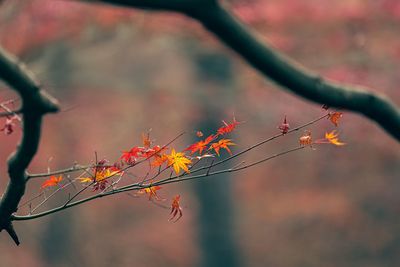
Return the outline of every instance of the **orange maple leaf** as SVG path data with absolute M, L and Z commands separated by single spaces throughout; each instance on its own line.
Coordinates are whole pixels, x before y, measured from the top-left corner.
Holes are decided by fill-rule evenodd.
M 339 122 L 339 119 L 342 117 L 343 113 L 341 112 L 333 112 L 328 115 L 328 119 L 337 127 Z
M 205 150 L 209 143 L 215 139 L 217 137 L 213 135 L 209 135 L 205 140 L 202 140 L 191 145 L 184 150 L 185 151 L 191 151 L 191 154 L 193 154 L 198 151 L 200 155 L 201 153 L 202 155 L 203 150 Z
M 154 160 L 151 164 L 151 166 L 156 167 L 160 166 L 167 162 L 168 160 L 168 156 L 164 154 L 159 155 L 158 153 L 156 156 L 155 154 L 155 158 Z
M 169 221 L 173 220 L 178 214 L 179 212 L 179 215 L 174 222 L 177 222 L 183 215 L 182 209 L 180 205 L 180 195 L 176 195 L 172 200 L 171 209 L 170 215 L 172 215 Z
M 233 122 L 228 124 L 224 121 L 222 121 L 224 125 L 225 126 L 220 127 L 217 131 L 217 135 L 222 135 L 227 134 L 233 131 L 240 122 L 237 122 L 234 116 L 233 118 Z
M 42 185 L 41 186 L 42 189 L 49 187 L 58 185 L 62 180 L 62 176 L 61 175 L 58 177 L 54 176 L 50 176 L 50 178 L 44 181 Z
M 232 153 L 228 146 L 232 145 L 236 145 L 237 144 L 233 143 L 231 139 L 222 139 L 217 142 L 212 144 L 211 145 L 209 149 L 214 149 L 218 156 L 220 156 L 220 152 L 219 152 L 221 148 L 225 149 L 226 150 L 232 155 Z
M 157 200 L 161 200 L 157 194 L 157 191 L 161 189 L 163 187 L 159 186 L 151 186 L 138 190 L 138 192 L 136 193 L 143 194 L 147 194 L 149 196 L 149 200 L 152 200 L 153 198 Z

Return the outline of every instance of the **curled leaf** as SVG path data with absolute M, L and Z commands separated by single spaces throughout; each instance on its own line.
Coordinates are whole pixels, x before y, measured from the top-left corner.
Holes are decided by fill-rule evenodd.
M 333 112 L 328 115 L 328 119 L 337 127 L 339 122 L 339 119 L 342 117 L 343 113 L 341 112 Z
M 306 130 L 304 135 L 299 138 L 299 142 L 301 146 L 309 146 L 307 145 L 311 146 L 312 145 L 312 141 L 311 132 L 307 130 Z
M 224 121 L 222 121 L 224 125 L 225 126 L 220 127 L 217 131 L 217 135 L 222 135 L 227 134 L 233 131 L 240 122 L 236 121 L 235 117 L 233 117 L 233 122 L 228 124 Z
M 286 116 L 285 116 L 282 124 L 280 125 L 279 125 L 278 129 L 280 130 L 282 134 L 287 134 L 290 128 L 289 123 L 288 125 L 287 120 Z
M 142 134 L 142 138 L 143 146 L 146 148 L 150 148 L 150 147 L 152 143 L 152 141 L 150 139 L 150 132 L 149 130 L 147 134 L 143 133 Z
M 177 222 L 183 215 L 182 209 L 180 205 L 180 195 L 175 195 L 177 196 L 173 197 L 171 207 L 171 213 L 170 211 L 171 219 L 170 217 L 169 221 L 173 220 L 176 216 L 178 216 L 175 220 L 174 222 Z

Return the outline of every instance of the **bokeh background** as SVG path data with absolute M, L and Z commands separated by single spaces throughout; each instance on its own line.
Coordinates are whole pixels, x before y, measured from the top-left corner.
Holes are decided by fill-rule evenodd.
M 112 266 L 238 266 L 310 267 L 325 266 L 400 266 L 400 161 L 399 144 L 373 123 L 356 114 L 345 112 L 340 127 L 341 138 L 349 145 L 340 148 L 329 146 L 293 153 L 229 176 L 216 177 L 165 186 L 160 193 L 165 198 L 181 193 L 185 216 L 177 223 L 168 222 L 168 211 L 153 204 L 146 199 L 120 195 L 88 203 L 66 211 L 35 220 L 15 223 L 23 245 L 16 247 L 5 233 L 0 234 L 0 266 Z M 285 114 L 293 127 L 322 115 L 321 107 L 292 95 L 268 81 L 215 39 L 198 24 L 180 15 L 160 12 L 148 12 L 97 4 L 84 4 L 77 1 L 31 0 L 5 0 L 0 6 L 0 42 L 2 46 L 19 56 L 35 73 L 47 90 L 61 102 L 62 112 L 46 117 L 40 150 L 30 168 L 31 173 L 68 167 L 77 162 L 81 164 L 94 162 L 94 151 L 102 158 L 117 160 L 121 152 L 141 143 L 141 134 L 151 128 L 153 137 L 162 145 L 184 130 L 189 132 L 174 145 L 182 149 L 194 140 L 195 130 L 213 131 L 225 120 L 231 120 L 233 113 L 239 121 L 244 121 L 232 137 L 238 145 L 234 149 L 238 151 L 276 133 Z M 369 86 L 373 90 L 387 94 L 396 104 L 400 106 L 400 72 L 400 2 L 396 0 L 290 0 L 250 1 L 226 1 L 226 5 L 261 38 L 311 69 L 330 79 Z M 297 145 L 298 133 L 268 144 L 242 158 L 246 163 Z M 12 136 L 0 136 L 0 187 L 3 191 L 7 181 L 6 158 L 13 150 L 21 134 L 17 131 Z M 316 137 L 333 128 L 329 120 L 310 127 Z M 0 84 L 0 101 L 16 97 L 6 85 Z M 26 200 L 38 193 L 41 181 L 29 183 Z

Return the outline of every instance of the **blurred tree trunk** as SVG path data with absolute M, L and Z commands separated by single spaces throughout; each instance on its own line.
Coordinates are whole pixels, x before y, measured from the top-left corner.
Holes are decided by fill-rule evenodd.
M 229 174 L 222 174 L 217 177 L 212 178 L 212 181 L 201 181 L 195 184 L 194 190 L 199 201 L 199 237 L 201 252 L 202 252 L 200 266 L 209 267 L 221 267 L 225 266 L 234 267 L 240 266 L 239 259 L 240 258 L 234 235 L 234 212 L 232 200 L 231 181 Z M 196 66 L 198 78 L 198 85 L 202 87 L 194 92 L 195 97 L 195 101 L 198 105 L 197 124 L 197 130 L 203 131 L 204 138 L 215 132 L 216 129 L 222 125 L 221 120 L 224 115 L 224 107 L 228 105 L 234 95 L 232 88 L 233 83 L 231 65 L 230 59 L 223 55 L 214 53 L 203 53 L 196 58 Z

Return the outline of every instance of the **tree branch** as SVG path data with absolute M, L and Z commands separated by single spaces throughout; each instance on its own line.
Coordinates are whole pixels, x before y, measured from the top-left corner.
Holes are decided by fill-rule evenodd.
M 352 111 L 362 114 L 377 123 L 396 139 L 400 142 L 400 110 L 384 95 L 376 94 L 364 88 L 358 86 L 342 84 L 327 81 L 318 75 L 312 73 L 302 67 L 257 38 L 254 34 L 223 7 L 213 0 L 171 0 L 167 1 L 161 0 L 98 0 L 100 2 L 145 9 L 156 9 L 180 12 L 202 23 L 207 30 L 211 32 L 224 43 L 236 52 L 251 65 L 263 74 L 295 94 L 314 102 Z M 90 0 L 81 0 L 88 2 L 94 2 Z
M 0 201 L 0 231 L 4 229 L 8 232 L 18 246 L 19 241 L 11 223 L 11 214 L 17 211 L 17 207 L 25 191 L 26 181 L 25 171 L 37 151 L 40 138 L 42 118 L 44 114 L 58 111 L 57 101 L 45 93 L 24 65 L 15 58 L 0 47 L 0 78 L 19 93 L 22 100 L 23 130 L 22 142 L 18 145 L 16 151 L 8 158 L 8 171 L 10 180 L 4 193 Z
M 133 7 L 148 10 L 162 10 L 179 12 L 183 13 L 187 13 L 193 10 L 193 9 L 204 8 L 208 6 L 216 4 L 217 0 L 167 0 L 169 1 L 163 0 L 82 0 L 89 3 L 98 3 L 105 2 L 110 4 L 128 7 Z

